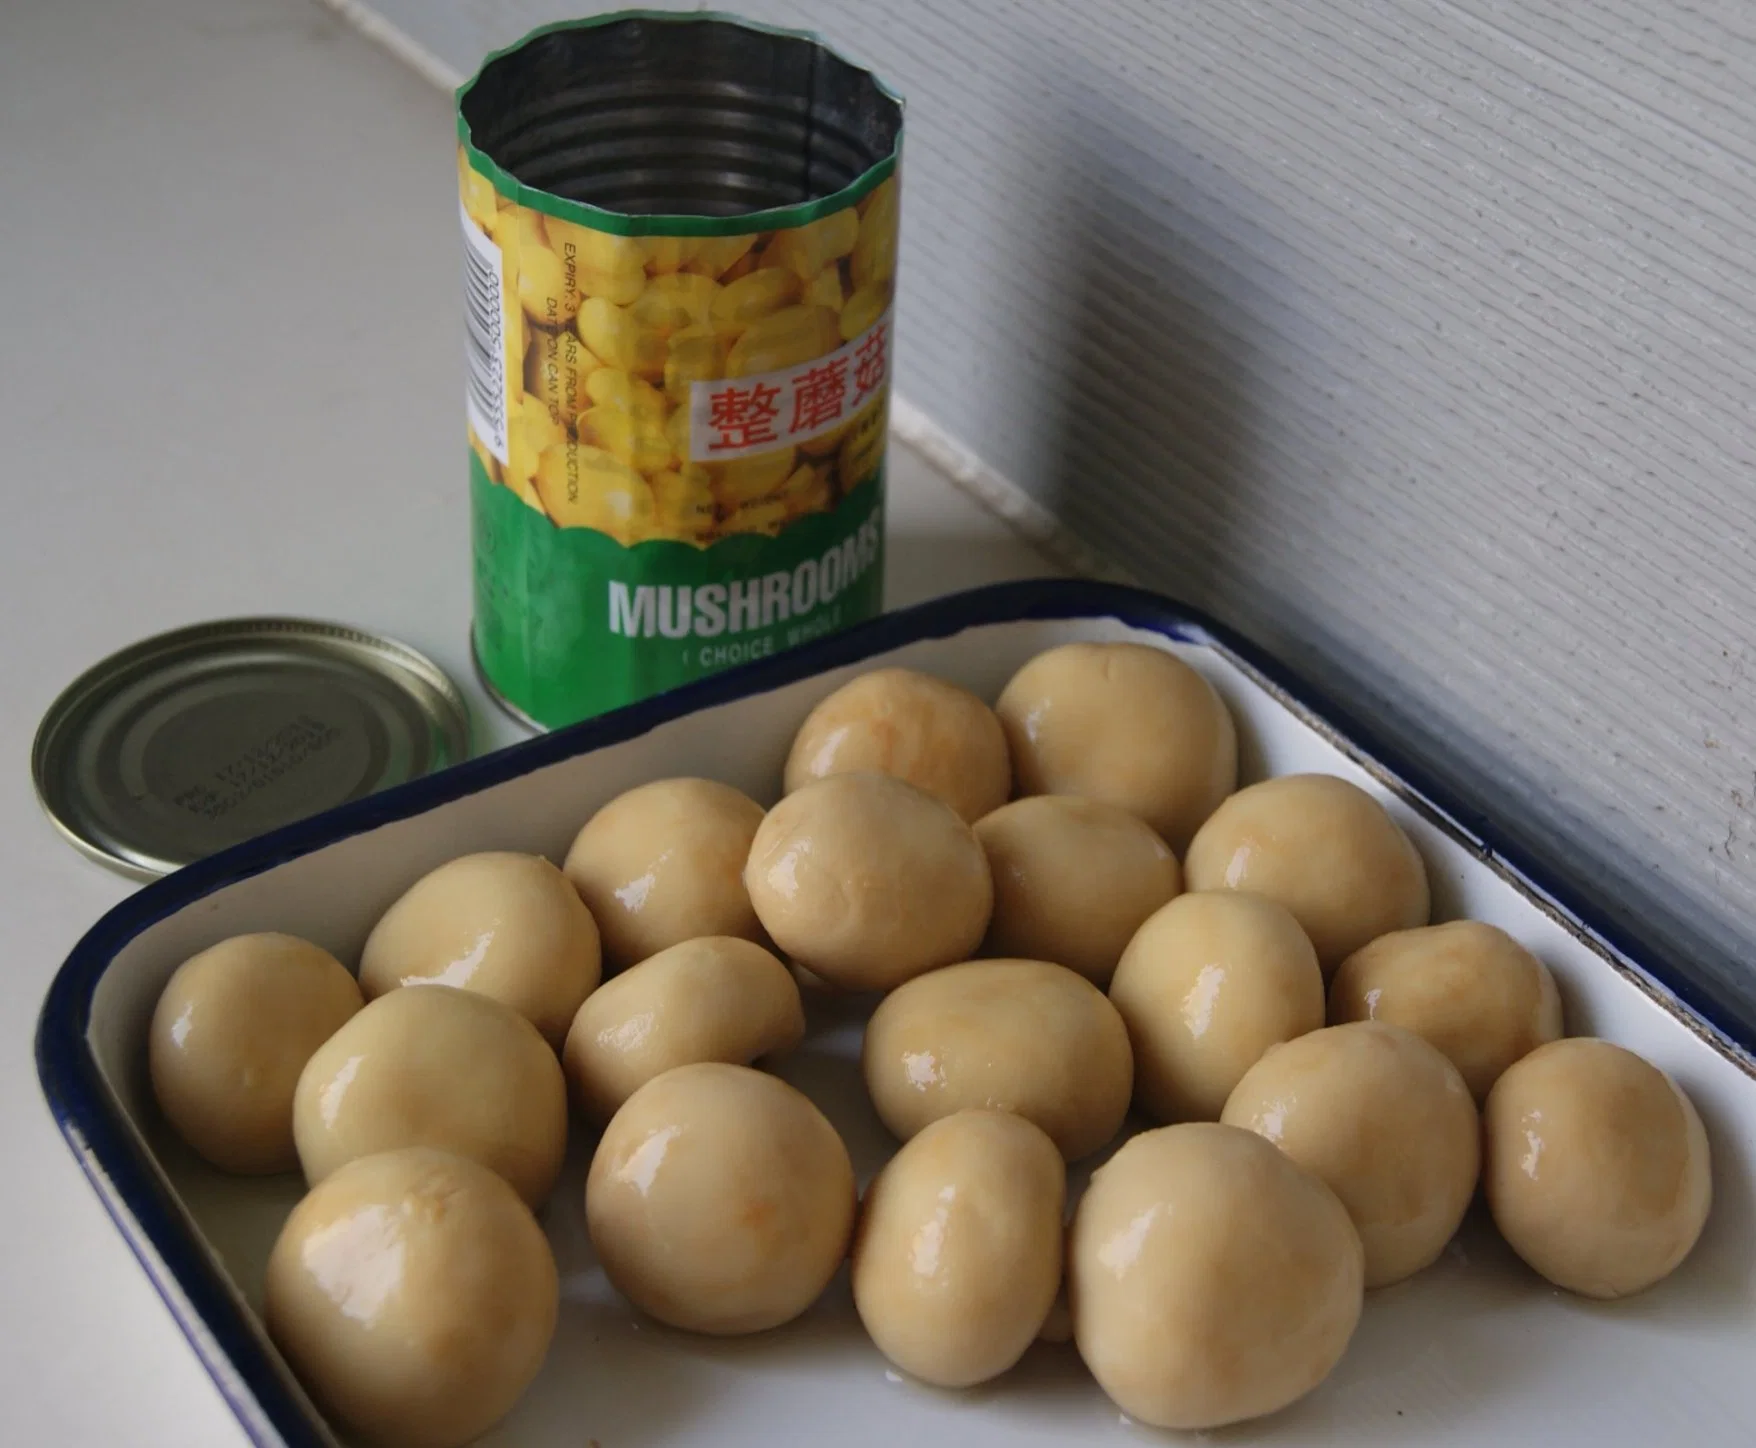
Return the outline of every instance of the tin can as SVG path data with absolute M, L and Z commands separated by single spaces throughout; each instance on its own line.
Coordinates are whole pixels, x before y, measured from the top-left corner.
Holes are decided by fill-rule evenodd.
M 467 400 L 475 581 L 474 651 L 485 683 L 512 711 L 541 726 L 561 726 L 853 624 L 881 609 L 885 453 L 897 239 L 901 101 L 875 78 L 806 34 L 762 28 L 714 14 L 628 12 L 545 28 L 491 57 L 457 96 L 469 355 Z
M 350 626 L 270 616 L 198 624 L 141 641 L 89 668 L 62 692 L 41 721 L 32 749 L 32 773 L 40 803 L 65 838 L 90 857 L 134 878 L 153 878 L 283 825 L 462 761 L 469 756 L 469 711 L 452 682 L 433 662 L 404 644 Z

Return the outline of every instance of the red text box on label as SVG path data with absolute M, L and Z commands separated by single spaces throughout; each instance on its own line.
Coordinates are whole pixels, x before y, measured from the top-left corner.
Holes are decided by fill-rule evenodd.
M 892 335 L 891 313 L 887 311 L 869 330 L 836 351 L 793 368 L 743 377 L 692 383 L 690 395 L 689 460 L 697 463 L 731 459 L 802 443 L 844 424 L 882 392 L 889 379 Z

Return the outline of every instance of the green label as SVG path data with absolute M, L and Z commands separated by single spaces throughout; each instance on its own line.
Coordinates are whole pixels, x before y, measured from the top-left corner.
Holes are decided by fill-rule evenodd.
M 475 648 L 482 673 L 503 699 L 543 726 L 558 727 L 777 652 L 874 616 L 882 610 L 883 534 L 882 469 L 830 510 L 803 516 L 775 536 L 748 534 L 724 537 L 704 548 L 662 538 L 627 546 L 592 528 L 560 528 L 505 486 L 495 485 L 472 453 L 471 470 L 475 567 Z

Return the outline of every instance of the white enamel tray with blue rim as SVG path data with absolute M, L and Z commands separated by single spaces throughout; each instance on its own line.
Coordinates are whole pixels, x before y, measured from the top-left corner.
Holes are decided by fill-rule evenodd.
M 1372 1294 L 1347 1357 L 1319 1391 L 1277 1416 L 1203 1437 L 1234 1444 L 1748 1445 L 1756 1442 L 1756 1102 L 1749 1022 L 1714 1018 L 1644 943 L 1593 926 L 1591 909 L 1545 886 L 1541 867 L 1497 846 L 1495 828 L 1423 784 L 1313 691 L 1222 627 L 1164 598 L 1100 585 L 1059 581 L 1002 586 L 934 602 L 308 820 L 200 863 L 143 890 L 105 917 L 81 942 L 53 983 L 38 1028 L 42 1087 L 78 1159 L 253 1441 L 299 1445 L 345 1442 L 321 1420 L 264 1335 L 255 1313 L 269 1247 L 301 1188 L 297 1178 L 231 1179 L 194 1160 L 157 1121 L 144 1070 L 148 1021 L 165 979 L 188 955 L 236 932 L 274 929 L 309 937 L 352 962 L 379 913 L 418 875 L 465 851 L 518 848 L 560 858 L 578 827 L 606 799 L 645 780 L 681 774 L 715 777 L 772 801 L 792 733 L 815 701 L 864 668 L 899 663 L 951 678 L 989 699 L 1031 654 L 1070 640 L 1135 640 L 1177 653 L 1214 682 L 1238 720 L 1246 779 L 1309 769 L 1350 777 L 1382 798 L 1427 859 L 1438 919 L 1470 916 L 1500 924 L 1549 962 L 1561 985 L 1571 1034 L 1599 1034 L 1635 1049 L 1674 1075 L 1700 1108 L 1713 1146 L 1715 1206 L 1700 1245 L 1673 1278 L 1631 1301 L 1598 1304 L 1556 1292 L 1522 1268 L 1476 1210 L 1440 1263 L 1406 1283 Z M 561 1323 L 545 1368 L 515 1412 L 481 1442 L 551 1448 L 824 1444 L 976 1448 L 1175 1440 L 1128 1423 L 1086 1375 L 1072 1346 L 1039 1344 L 1003 1379 L 961 1395 L 927 1389 L 895 1374 L 863 1335 L 843 1279 L 801 1320 L 753 1339 L 715 1340 L 674 1332 L 639 1316 L 608 1287 L 584 1232 L 581 1183 L 592 1141 L 580 1138 L 544 1219 L 564 1280 Z M 864 1182 L 894 1147 L 865 1101 L 857 1067 L 860 1015 L 820 1010 L 805 1044 L 779 1068 L 825 1109 L 846 1138 Z

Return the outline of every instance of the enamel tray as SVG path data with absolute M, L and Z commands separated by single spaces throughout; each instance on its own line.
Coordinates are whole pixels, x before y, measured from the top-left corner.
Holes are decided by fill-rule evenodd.
M 1716 1204 L 1702 1241 L 1673 1278 L 1633 1300 L 1606 1305 L 1560 1295 L 1520 1266 L 1476 1210 L 1441 1262 L 1409 1282 L 1372 1294 L 1345 1361 L 1319 1390 L 1283 1414 L 1204 1437 L 1228 1444 L 1594 1445 L 1756 1443 L 1756 1167 L 1750 1022 L 1710 1018 L 1684 978 L 1667 975 L 1649 943 L 1611 935 L 1586 904 L 1545 887 L 1541 866 L 1498 847 L 1494 825 L 1426 785 L 1315 691 L 1217 624 L 1164 598 L 1074 580 L 998 586 L 936 601 L 313 818 L 195 865 L 140 891 L 91 929 L 55 979 L 41 1014 L 37 1051 L 43 1089 L 74 1153 L 249 1435 L 257 1443 L 337 1443 L 266 1339 L 255 1315 L 267 1253 L 301 1186 L 296 1178 L 230 1179 L 195 1161 L 158 1123 L 145 1079 L 145 1034 L 157 993 L 180 960 L 234 932 L 275 929 L 307 936 L 352 962 L 377 915 L 416 877 L 454 855 L 487 848 L 539 851 L 557 859 L 594 808 L 631 785 L 677 773 L 712 776 L 772 801 L 791 734 L 815 701 L 861 669 L 898 663 L 944 675 L 989 698 L 1036 651 L 1070 640 L 1137 640 L 1178 653 L 1213 681 L 1238 719 L 1245 780 L 1296 770 L 1334 771 L 1378 793 L 1423 852 L 1434 884 L 1435 919 L 1468 915 L 1502 925 L 1548 962 L 1561 984 L 1570 1033 L 1606 1035 L 1671 1071 L 1700 1107 L 1714 1151 Z M 644 1320 L 613 1293 L 595 1264 L 583 1224 L 581 1182 L 592 1141 L 580 1138 L 544 1219 L 564 1280 L 561 1324 L 545 1368 L 514 1414 L 481 1442 L 559 1448 L 824 1444 L 975 1448 L 1174 1440 L 1125 1420 L 1085 1374 L 1072 1346 L 1039 1344 L 1004 1379 L 964 1394 L 932 1391 L 895 1374 L 862 1334 L 843 1278 L 798 1322 L 752 1339 L 695 1339 Z M 865 1181 L 893 1148 L 864 1098 L 857 1067 L 859 1015 L 818 1004 L 806 1043 L 781 1068 L 836 1121 Z

